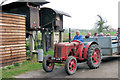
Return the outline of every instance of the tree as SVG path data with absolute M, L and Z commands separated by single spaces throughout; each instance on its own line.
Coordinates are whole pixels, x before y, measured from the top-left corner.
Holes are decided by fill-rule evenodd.
M 108 30 L 109 26 L 105 26 L 104 24 L 106 23 L 104 19 L 103 21 L 103 19 L 100 15 L 96 15 L 98 16 L 100 20 L 96 22 L 98 23 L 96 23 L 97 25 L 98 31 L 99 33 L 103 31 L 104 29 L 107 30 Z

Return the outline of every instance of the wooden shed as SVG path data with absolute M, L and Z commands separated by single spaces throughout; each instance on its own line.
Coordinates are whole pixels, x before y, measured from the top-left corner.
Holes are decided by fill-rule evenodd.
M 39 24 L 40 22 L 40 26 L 42 29 L 41 33 L 42 31 L 42 46 L 44 51 L 48 51 L 50 47 L 51 48 L 54 48 L 54 43 L 58 42 L 62 42 L 62 33 L 64 32 L 63 25 L 63 16 L 72 17 L 70 15 L 62 11 L 60 11 L 50 8 L 45 7 L 41 8 L 41 10 L 39 12 L 40 20 Z
M 0 66 L 3 66 L 12 64 L 18 62 L 22 62 L 26 60 L 26 30 L 25 21 L 25 17 L 24 15 L 20 15 L 7 13 L 0 13 Z

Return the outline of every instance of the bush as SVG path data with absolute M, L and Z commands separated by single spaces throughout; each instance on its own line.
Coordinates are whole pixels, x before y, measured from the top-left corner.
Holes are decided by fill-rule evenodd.
M 7 65 L 7 69 L 13 69 L 15 67 L 13 65 L 9 65 L 8 67 Z
M 63 40 L 63 42 L 68 42 L 70 40 Z
M 27 50 L 26 55 L 28 57 L 30 57 L 30 52 L 31 51 Z
M 14 63 L 14 65 L 15 67 L 20 66 L 20 63 Z
M 26 50 L 29 50 L 30 48 L 30 44 L 29 40 L 26 40 Z
M 43 53 L 43 56 L 50 55 L 54 56 L 54 50 L 50 50 L 47 52 L 44 51 Z

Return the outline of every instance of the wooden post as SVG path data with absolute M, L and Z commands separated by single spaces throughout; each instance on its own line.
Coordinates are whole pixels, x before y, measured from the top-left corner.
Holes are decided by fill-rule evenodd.
M 52 32 L 51 35 L 51 49 L 54 49 L 54 32 Z
M 34 49 L 34 38 L 33 40 L 34 36 L 34 32 L 32 30 L 30 37 L 30 54 L 32 58 L 32 52 Z
M 59 42 L 62 42 L 62 32 L 60 30 L 59 35 Z
M 35 23 L 38 29 L 39 26 L 39 8 L 36 8 L 28 5 L 28 6 L 30 9 L 30 28 L 32 29 L 34 26 Z M 36 31 L 31 31 L 30 40 L 30 53 L 32 58 L 32 53 L 34 50 L 34 45 L 35 41 L 34 43 L 35 36 L 34 38 L 35 32 Z
M 51 33 L 51 49 L 54 49 L 54 20 L 52 23 L 52 27 L 53 31 Z
M 46 51 L 46 43 L 45 36 L 45 32 L 42 32 L 42 46 L 44 51 Z
M 61 15 L 60 18 L 60 29 L 63 29 L 63 15 Z M 60 31 L 59 34 L 59 42 L 62 42 L 62 31 Z

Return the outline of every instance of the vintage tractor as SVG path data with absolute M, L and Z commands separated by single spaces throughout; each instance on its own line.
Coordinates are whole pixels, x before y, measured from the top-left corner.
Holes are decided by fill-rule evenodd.
M 101 62 L 101 59 L 102 55 L 101 50 L 97 42 L 82 42 L 77 40 L 71 41 L 69 39 L 69 42 L 63 42 L 55 44 L 54 53 L 54 57 L 50 55 L 45 56 L 43 60 L 43 68 L 46 72 L 50 72 L 53 71 L 54 67 L 54 63 L 65 63 L 65 71 L 68 72 L 66 73 L 70 75 L 75 73 L 77 69 L 77 63 L 79 63 L 87 61 L 88 66 L 92 69 L 94 69 L 98 68 Z

